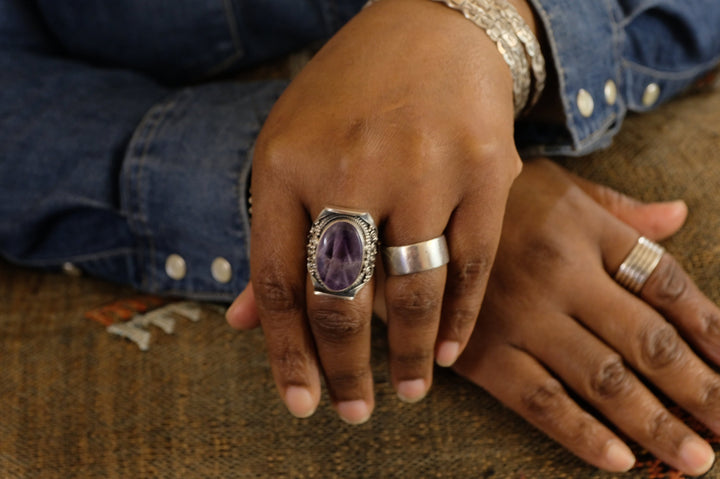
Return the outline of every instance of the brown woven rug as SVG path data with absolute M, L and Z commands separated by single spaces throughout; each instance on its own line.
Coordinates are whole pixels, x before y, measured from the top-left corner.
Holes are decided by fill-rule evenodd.
M 150 350 L 142 352 L 133 342 L 108 333 L 96 316 L 114 317 L 142 304 L 124 301 L 136 297 L 133 291 L 94 280 L 22 270 L 0 262 L 0 478 L 382 478 L 541 478 L 681 477 L 644 455 L 633 473 L 619 476 L 603 473 L 583 464 L 479 389 L 450 372 L 438 369 L 434 388 L 426 400 L 416 405 L 400 404 L 388 383 L 383 325 L 375 326 L 373 348 L 378 407 L 370 423 L 357 427 L 346 426 L 332 412 L 326 398 L 315 416 L 307 420 L 292 419 L 275 393 L 260 331 L 240 334 L 229 329 L 217 306 L 203 304 L 199 322 L 179 315 L 173 335 L 153 325 Z M 684 198 L 691 209 L 688 225 L 665 246 L 680 259 L 708 295 L 720 302 L 720 92 L 686 97 L 649 115 L 631 118 L 613 148 L 585 160 L 566 161 L 576 172 L 648 200 Z M 719 465 L 707 477 L 720 477 Z

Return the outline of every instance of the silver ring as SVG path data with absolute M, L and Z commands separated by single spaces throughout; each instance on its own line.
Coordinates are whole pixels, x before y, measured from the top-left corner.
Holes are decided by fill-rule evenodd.
M 389 247 L 383 247 L 383 254 L 386 271 L 389 275 L 406 275 L 425 271 L 437 268 L 446 265 L 449 261 L 449 253 L 446 238 L 442 235 L 433 239 L 405 246 Z
M 310 230 L 307 247 L 307 266 L 314 288 L 315 294 L 325 294 L 352 300 L 357 293 L 370 279 L 373 275 L 377 251 L 378 233 L 373 218 L 369 213 L 335 208 L 325 208 L 318 216 Z
M 633 293 L 638 294 L 650 276 L 657 266 L 665 251 L 664 248 L 646 238 L 641 236 L 633 248 L 620 266 L 615 276 L 615 281 Z

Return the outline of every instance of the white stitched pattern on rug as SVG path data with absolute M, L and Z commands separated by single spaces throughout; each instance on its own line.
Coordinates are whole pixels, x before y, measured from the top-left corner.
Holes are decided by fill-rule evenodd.
M 175 330 L 176 322 L 178 318 L 182 318 L 187 319 L 193 322 L 198 322 L 201 318 L 201 309 L 199 305 L 195 303 L 185 302 L 173 303 L 143 314 L 137 314 L 127 322 L 118 322 L 111 325 L 106 328 L 108 333 L 120 336 L 128 339 L 135 343 L 141 351 L 146 351 L 150 349 L 151 333 L 148 329 L 151 325 L 159 328 L 167 334 L 173 334 Z

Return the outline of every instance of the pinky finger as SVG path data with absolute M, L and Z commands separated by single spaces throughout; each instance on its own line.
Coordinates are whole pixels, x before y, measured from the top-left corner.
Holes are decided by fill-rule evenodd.
M 454 367 L 456 371 L 487 390 L 495 397 L 560 444 L 585 461 L 597 467 L 612 472 L 626 472 L 634 466 L 635 458 L 628 446 L 606 427 L 572 400 L 559 381 L 552 377 L 544 367 L 528 354 L 509 345 L 501 345 L 488 350 L 483 354 L 493 356 L 493 361 L 477 361 L 475 357 L 467 361 L 462 355 Z

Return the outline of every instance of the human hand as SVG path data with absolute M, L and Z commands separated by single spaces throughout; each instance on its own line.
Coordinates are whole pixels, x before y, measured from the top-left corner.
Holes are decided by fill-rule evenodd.
M 612 471 L 628 470 L 635 459 L 621 438 L 598 419 L 602 417 L 664 462 L 686 473 L 696 475 L 709 470 L 715 455 L 708 444 L 668 411 L 645 381 L 714 431 L 720 433 L 720 378 L 699 355 L 720 365 L 720 337 L 717 326 L 720 310 L 703 295 L 673 258 L 667 252 L 637 297 L 619 286 L 612 277 L 640 234 L 656 240 L 673 233 L 682 223 L 687 213 L 683 203 L 642 205 L 612 191 L 573 176 L 548 161 L 529 161 L 511 190 L 501 242 L 481 313 L 468 347 L 453 368 L 483 388 L 582 459 L 598 467 Z
M 425 0 L 382 1 L 360 13 L 325 46 L 292 83 L 274 107 L 257 141 L 253 166 L 253 207 L 251 279 L 276 384 L 290 411 L 301 418 L 313 413 L 320 399 L 320 373 L 324 374 L 331 399 L 343 419 L 354 424 L 368 420 L 374 405 L 370 353 L 370 326 L 374 289 L 372 281 L 351 300 L 315 294 L 306 269 L 306 241 L 312 220 L 327 206 L 370 212 L 379 227 L 383 246 L 400 246 L 446 235 L 450 253 L 449 266 L 409 275 L 389 277 L 384 289 L 388 310 L 391 377 L 399 396 L 408 401 L 420 400 L 431 386 L 434 357 L 442 366 L 452 364 L 467 342 L 478 313 L 498 241 L 508 190 L 522 167 L 513 142 L 512 80 L 508 67 L 486 33 L 446 6 Z M 241 309 L 244 295 L 233 306 Z

